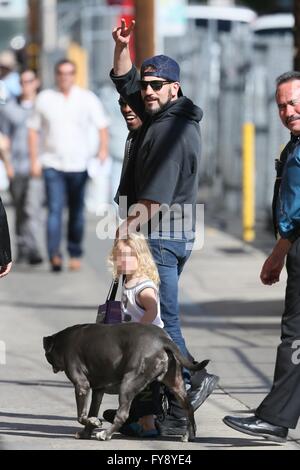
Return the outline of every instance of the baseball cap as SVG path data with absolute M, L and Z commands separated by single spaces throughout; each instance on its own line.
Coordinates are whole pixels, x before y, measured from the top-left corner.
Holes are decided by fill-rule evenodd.
M 177 62 L 173 59 L 165 55 L 158 55 L 147 59 L 143 61 L 141 68 L 141 77 L 149 76 L 153 76 L 158 77 L 175 82 L 180 82 L 180 68 Z M 180 86 L 178 93 L 178 96 L 182 96 L 183 94 Z

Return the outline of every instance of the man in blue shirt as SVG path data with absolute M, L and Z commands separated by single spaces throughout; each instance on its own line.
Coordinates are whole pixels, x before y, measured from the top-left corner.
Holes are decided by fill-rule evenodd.
M 38 236 L 43 224 L 42 215 L 42 208 L 44 200 L 44 186 L 41 178 L 30 178 L 30 165 L 28 143 L 28 133 L 27 122 L 32 112 L 40 83 L 34 71 L 29 69 L 24 69 L 21 73 L 20 77 L 21 91 L 20 97 L 16 99 L 10 99 L 0 110 L 0 129 L 3 133 L 9 139 L 10 149 L 5 160 L 6 171 L 10 181 L 10 188 L 15 210 L 15 220 L 16 262 L 27 262 L 31 265 L 38 265 L 43 261 L 40 250 Z
M 300 72 L 288 72 L 277 78 L 276 98 L 280 118 L 284 126 L 291 130 L 291 139 L 283 151 L 277 166 L 277 176 L 274 190 L 273 207 L 274 224 L 278 239 L 272 252 L 263 265 L 260 277 L 263 284 L 270 285 L 279 282 L 280 274 L 285 263 L 288 275 L 285 302 L 285 308 L 282 318 L 281 342 L 278 348 L 273 385 L 271 391 L 256 410 L 254 416 L 243 418 L 228 416 L 224 417 L 224 423 L 237 430 L 251 435 L 264 437 L 277 442 L 285 442 L 289 428 L 296 428 L 300 413 L 300 262 L 300 126 Z

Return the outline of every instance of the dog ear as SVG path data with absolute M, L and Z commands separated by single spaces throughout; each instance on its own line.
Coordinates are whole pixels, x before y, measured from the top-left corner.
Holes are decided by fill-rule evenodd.
M 54 344 L 54 340 L 53 336 L 46 336 L 48 337 L 43 337 L 43 346 L 46 353 L 50 353 L 53 348 Z

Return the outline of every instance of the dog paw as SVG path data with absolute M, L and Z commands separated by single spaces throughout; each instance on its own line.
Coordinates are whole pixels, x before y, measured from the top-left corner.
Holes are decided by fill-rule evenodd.
M 107 440 L 107 431 L 103 431 L 105 430 L 101 431 L 97 433 L 96 434 L 96 438 L 97 440 L 101 440 L 103 441 Z
M 88 423 L 88 424 L 92 425 L 92 426 L 97 428 L 102 426 L 102 424 L 101 420 L 96 417 L 90 417 L 87 419 Z
M 89 433 L 84 430 L 83 430 L 81 431 L 80 431 L 75 434 L 75 438 L 78 439 L 91 439 L 91 433 Z
M 189 441 L 189 437 L 188 433 L 184 433 L 186 434 L 182 435 L 181 440 L 183 442 L 188 442 Z

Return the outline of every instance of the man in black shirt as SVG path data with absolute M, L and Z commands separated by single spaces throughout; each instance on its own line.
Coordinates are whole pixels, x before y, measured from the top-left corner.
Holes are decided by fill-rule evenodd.
M 178 64 L 172 58 L 162 55 L 153 57 L 144 61 L 141 70 L 142 81 L 136 69 L 131 62 L 129 50 L 129 40 L 135 22 L 128 26 L 123 19 L 121 25 L 112 32 L 115 41 L 114 66 L 111 77 L 120 95 L 141 119 L 143 123 L 135 141 L 119 187 L 119 202 L 121 213 L 125 210 L 128 217 L 120 227 L 117 236 L 124 237 L 130 232 L 146 228 L 149 245 L 158 268 L 160 279 L 161 316 L 166 330 L 186 357 L 188 353 L 180 326 L 178 295 L 178 279 L 190 254 L 195 235 L 195 214 L 198 186 L 198 172 L 201 147 L 199 123 L 202 117 L 202 110 L 183 95 L 180 86 L 180 72 Z M 189 372 L 185 369 L 184 376 L 192 405 L 196 410 L 217 385 L 218 377 L 205 373 L 198 388 L 192 389 Z M 169 414 L 161 428 L 163 433 L 170 434 L 185 426 L 185 418 L 175 399 L 171 398 Z
M 127 126 L 129 132 L 126 141 L 125 148 L 124 157 L 121 175 L 121 181 L 124 174 L 131 155 L 134 144 L 137 137 L 137 132 L 142 125 L 142 121 L 137 115 L 130 107 L 126 101 L 120 96 L 119 100 L 118 100 L 120 107 L 121 112 L 126 122 Z M 115 201 L 119 204 L 119 190 L 115 196 Z

